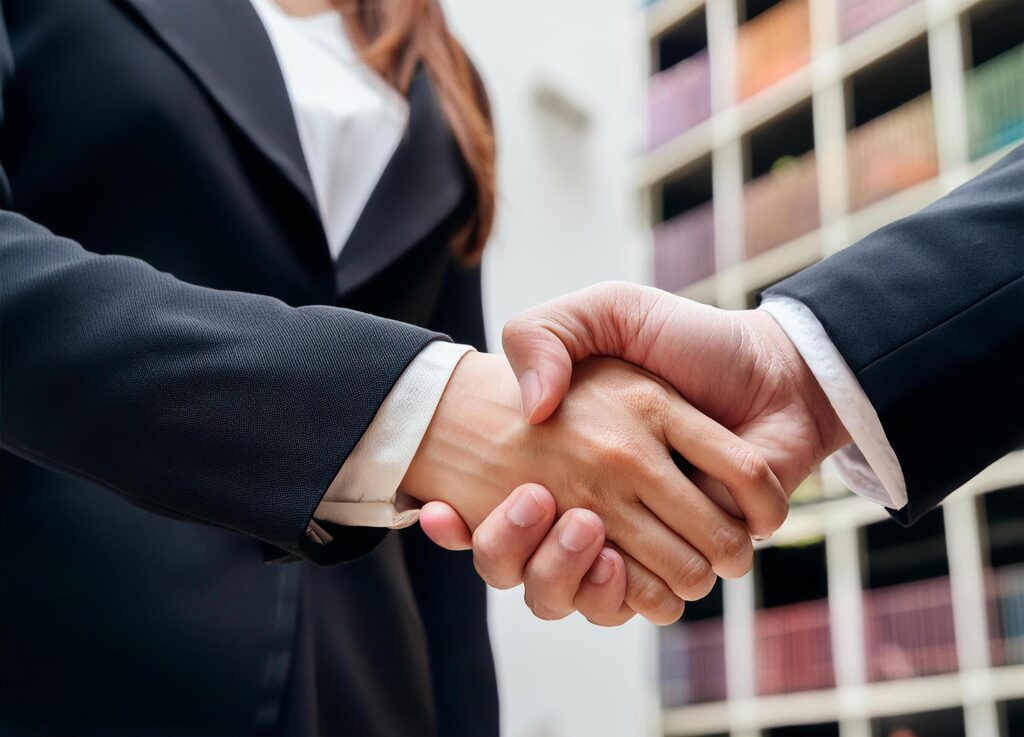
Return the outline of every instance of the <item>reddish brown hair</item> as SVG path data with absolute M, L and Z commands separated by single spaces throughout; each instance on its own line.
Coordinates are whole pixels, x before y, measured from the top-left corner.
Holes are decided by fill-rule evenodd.
M 430 76 L 438 95 L 444 116 L 452 131 L 474 181 L 476 193 L 475 210 L 470 220 L 457 236 L 453 245 L 460 260 L 469 265 L 478 263 L 493 224 L 495 209 L 495 141 L 489 106 L 483 86 L 462 47 L 450 32 L 438 0 L 333 0 L 343 15 L 350 36 L 366 63 L 404 95 L 407 91 L 418 65 L 422 64 Z

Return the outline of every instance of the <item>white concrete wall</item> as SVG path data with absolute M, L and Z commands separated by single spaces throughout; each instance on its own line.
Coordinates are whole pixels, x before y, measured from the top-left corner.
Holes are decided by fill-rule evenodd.
M 609 278 L 648 281 L 650 255 L 631 178 L 632 161 L 642 139 L 642 34 L 636 0 L 521 0 L 511 3 L 488 0 L 445 0 L 450 22 L 477 63 L 488 86 L 495 111 L 499 148 L 499 219 L 485 265 L 485 297 L 491 350 L 499 350 L 502 322 L 519 311 L 561 293 Z M 523 603 L 521 589 L 492 595 L 491 625 L 501 689 L 504 733 L 509 737 L 592 737 L 654 734 L 658 724 L 654 686 L 654 628 L 637 621 L 615 631 L 593 627 L 577 615 L 557 624 L 535 620 Z M 537 99 L 553 89 L 586 115 L 583 128 Z

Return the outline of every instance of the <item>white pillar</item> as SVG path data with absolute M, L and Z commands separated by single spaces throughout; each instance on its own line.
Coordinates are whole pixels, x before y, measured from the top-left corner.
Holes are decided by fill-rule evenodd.
M 841 737 L 873 737 L 873 733 L 870 720 L 866 718 L 856 718 L 852 719 L 841 719 L 839 723 Z
M 710 70 L 712 111 L 716 112 L 725 110 L 736 103 L 736 43 L 737 9 L 735 0 L 707 0 L 706 13 Z
M 757 718 L 754 707 L 756 696 L 755 627 L 755 584 L 753 575 L 748 575 L 739 579 L 723 581 L 723 598 L 727 691 L 730 720 L 734 737 L 757 734 Z
M 866 682 L 866 668 L 860 544 L 858 530 L 852 526 L 829 530 L 826 539 L 826 553 L 831 637 L 837 689 L 861 688 Z
M 720 306 L 730 308 L 741 308 L 746 305 L 730 303 L 731 297 L 741 291 L 730 275 L 730 269 L 743 261 L 744 246 L 743 171 L 742 145 L 737 137 L 717 146 L 713 152 L 712 165 L 712 181 L 714 208 L 714 222 L 716 261 L 719 270 L 717 275 L 718 301 Z
M 846 106 L 844 81 L 841 75 L 837 48 L 840 42 L 839 33 L 838 4 L 834 2 L 811 2 L 810 7 L 810 18 L 812 34 L 812 102 L 819 203 L 823 256 L 831 255 L 848 245 L 847 229 L 843 216 L 848 212 L 848 183 L 846 149 Z
M 823 257 L 837 252 L 849 244 L 848 228 L 844 216 L 848 210 L 848 169 L 847 165 L 845 91 L 843 83 L 836 71 L 826 69 L 837 60 L 833 53 L 820 59 L 816 69 L 822 69 L 820 87 L 816 83 L 813 95 L 813 113 L 818 181 L 819 211 L 821 223 Z
M 846 154 L 845 93 L 842 80 L 834 79 L 827 82 L 823 80 L 821 88 L 815 90 L 813 98 L 814 130 L 819 186 L 819 206 L 822 222 L 826 223 L 839 218 L 847 212 L 848 183 Z
M 999 722 L 995 704 L 991 696 L 989 639 L 982 554 L 975 497 L 959 493 L 944 502 L 943 508 L 957 649 L 967 737 L 987 737 L 999 734 Z
M 930 0 L 928 42 L 930 71 L 940 171 L 951 179 L 946 185 L 954 186 L 960 183 L 959 178 L 963 176 L 962 169 L 969 159 L 969 152 L 964 79 L 964 49 L 961 24 L 957 4 L 947 0 Z
M 745 305 L 734 304 L 736 288 L 727 277 L 728 269 L 743 261 L 743 158 L 736 112 L 736 44 L 737 10 L 735 0 L 708 0 L 706 8 L 713 119 L 712 136 L 712 179 L 716 252 L 718 301 L 721 306 L 740 307 Z
M 871 724 L 866 715 L 866 666 L 862 588 L 862 562 L 859 529 L 837 520 L 826 530 L 826 556 L 831 637 L 835 672 L 840 730 L 842 737 L 871 737 Z

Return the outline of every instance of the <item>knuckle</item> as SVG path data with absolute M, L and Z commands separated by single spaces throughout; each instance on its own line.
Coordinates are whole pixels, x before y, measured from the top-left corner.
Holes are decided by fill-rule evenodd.
M 600 502 L 604 495 L 601 490 L 602 486 L 600 481 L 583 477 L 579 477 L 572 486 L 571 490 L 574 501 L 573 506 L 589 510 L 600 509 L 601 507 Z
M 735 450 L 734 455 L 735 465 L 738 470 L 740 487 L 753 492 L 748 502 L 742 505 L 750 529 L 759 535 L 771 535 L 786 521 L 789 509 L 789 499 L 780 486 L 770 465 L 759 453 L 751 449 L 742 447 Z
M 653 467 L 645 461 L 650 455 L 650 447 L 645 439 L 632 434 L 610 436 L 601 443 L 597 450 L 597 459 L 601 469 L 613 469 L 626 470 L 639 474 L 644 474 L 645 478 L 651 475 Z
M 592 624 L 602 627 L 617 627 L 623 625 L 632 618 L 633 612 L 623 613 L 617 612 L 613 613 L 593 612 L 585 612 L 580 610 L 581 614 Z
M 715 561 L 731 562 L 752 558 L 752 546 L 749 535 L 745 528 L 731 524 L 720 527 L 713 532 L 711 542 Z
M 502 340 L 503 344 L 516 339 L 528 330 L 528 324 L 525 318 L 521 316 L 517 316 L 512 318 L 505 323 L 502 330 Z
M 683 603 L 666 587 L 656 580 L 642 582 L 637 584 L 631 598 L 635 609 L 646 617 L 655 621 L 662 622 L 672 621 L 682 615 Z
M 537 618 L 546 621 L 556 621 L 565 618 L 571 611 L 553 604 L 542 598 L 538 598 L 531 596 L 528 590 L 524 597 L 524 599 L 528 607 Z
M 676 573 L 676 581 L 682 593 L 695 598 L 701 598 L 709 593 L 715 582 L 715 575 L 709 563 L 701 556 L 697 554 L 690 554 L 682 561 Z
M 472 533 L 472 547 L 474 554 L 478 556 L 486 562 L 488 562 L 496 556 L 502 546 L 501 538 L 497 531 L 485 521 Z
M 636 613 L 626 605 L 624 600 L 610 601 L 591 596 L 589 592 L 584 589 L 574 598 L 573 606 L 583 617 L 593 624 L 604 627 L 616 627 L 630 620 Z
M 512 588 L 521 583 L 521 576 L 513 572 L 496 567 L 487 560 L 482 560 L 475 552 L 473 558 L 474 567 L 482 580 L 490 586 L 496 589 L 503 590 Z
M 608 439 L 608 441 L 601 444 L 597 449 L 596 453 L 598 461 L 602 467 L 607 467 L 611 466 L 616 467 L 632 464 L 636 460 L 629 453 L 628 448 L 612 439 Z
M 646 418 L 658 418 L 664 415 L 667 405 L 667 398 L 665 392 L 660 385 L 653 381 L 645 380 L 632 385 L 626 392 L 626 401 L 629 407 L 639 416 Z
M 472 537 L 473 548 L 473 563 L 478 575 L 489 585 L 498 589 L 507 589 L 518 585 L 522 579 L 522 566 L 517 566 L 500 555 L 502 545 L 500 535 L 492 528 L 484 524 L 477 528 Z
M 788 500 L 781 494 L 774 503 L 770 504 L 762 522 L 766 529 L 763 531 L 768 534 L 772 534 L 779 529 L 788 517 L 789 507 Z
M 528 589 L 532 589 L 536 591 L 548 591 L 560 588 L 565 578 L 558 569 L 550 566 L 540 565 L 536 565 L 531 562 L 527 564 L 523 579 Z
M 746 447 L 738 446 L 734 450 L 734 461 L 741 483 L 760 489 L 770 485 L 773 474 L 767 461 L 758 453 Z

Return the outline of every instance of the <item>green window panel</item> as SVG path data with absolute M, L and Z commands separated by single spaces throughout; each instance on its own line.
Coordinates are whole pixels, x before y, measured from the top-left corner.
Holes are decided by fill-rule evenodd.
M 966 86 L 971 155 L 977 158 L 1024 138 L 1024 45 L 1021 45 L 967 72 Z

